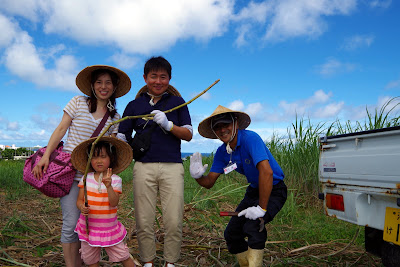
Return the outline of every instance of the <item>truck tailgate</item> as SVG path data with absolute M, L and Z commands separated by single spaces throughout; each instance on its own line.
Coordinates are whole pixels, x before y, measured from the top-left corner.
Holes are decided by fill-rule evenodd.
M 350 185 L 370 187 L 381 190 L 387 193 L 398 193 L 400 189 L 400 127 L 395 127 L 391 129 L 369 131 L 351 134 L 321 138 L 321 149 L 319 165 L 319 178 L 322 183 L 336 185 Z

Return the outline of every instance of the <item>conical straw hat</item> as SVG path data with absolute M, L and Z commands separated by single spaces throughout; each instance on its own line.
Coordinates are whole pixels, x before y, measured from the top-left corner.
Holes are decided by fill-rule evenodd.
M 181 97 L 181 95 L 178 90 L 174 87 L 170 85 L 169 85 L 166 91 L 167 92 L 172 95 L 178 96 Z M 135 98 L 136 99 L 143 93 L 148 91 L 147 85 L 146 85 L 142 87 L 138 92 Z
M 76 80 L 76 84 L 79 89 L 85 94 L 89 96 L 91 95 L 91 76 L 92 72 L 98 69 L 106 69 L 114 72 L 118 76 L 119 80 L 116 90 L 115 95 L 116 98 L 120 97 L 128 93 L 131 87 L 131 81 L 129 77 L 126 73 L 119 69 L 111 66 L 103 65 L 92 65 L 94 66 L 89 66 L 85 68 L 77 75 Z
M 217 139 L 217 137 L 212 130 L 211 126 L 212 118 L 218 115 L 226 113 L 232 113 L 237 117 L 238 125 L 238 129 L 245 129 L 250 125 L 251 121 L 250 116 L 244 112 L 236 111 L 227 108 L 220 105 L 219 105 L 211 115 L 199 123 L 198 130 L 199 134 L 206 138 L 215 139 Z
M 131 147 L 126 143 L 118 138 L 112 137 L 101 137 L 98 142 L 102 141 L 110 143 L 116 148 L 117 157 L 117 161 L 113 169 L 113 173 L 117 174 L 121 172 L 127 168 L 130 164 L 132 162 L 133 156 Z M 73 151 L 71 157 L 71 161 L 74 167 L 81 172 L 84 173 L 86 169 L 88 158 L 88 148 L 98 137 L 93 137 L 79 144 Z M 89 172 L 93 172 L 93 169 L 90 165 Z

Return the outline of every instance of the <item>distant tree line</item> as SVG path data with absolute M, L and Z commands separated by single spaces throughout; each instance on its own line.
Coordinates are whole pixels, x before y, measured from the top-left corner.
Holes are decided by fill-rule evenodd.
M 15 157 L 13 156 L 27 156 L 33 154 L 33 152 L 32 151 L 27 149 L 28 148 L 24 148 L 10 149 L 7 148 L 3 150 L 0 150 L 0 155 L 1 155 L 0 159 L 7 159 L 11 160 Z

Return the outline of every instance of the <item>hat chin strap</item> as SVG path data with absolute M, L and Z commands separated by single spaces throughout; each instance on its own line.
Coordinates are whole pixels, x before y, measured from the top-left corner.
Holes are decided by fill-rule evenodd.
M 158 98 L 163 96 L 163 95 L 168 93 L 166 92 L 165 92 L 162 94 L 157 96 L 152 94 L 151 95 L 148 91 L 146 92 L 151 98 L 149 102 L 150 105 L 153 106 L 155 105 L 154 100 L 153 102 L 154 98 Z
M 112 100 L 108 99 L 107 107 L 110 112 L 114 110 L 115 110 L 115 108 L 111 102 L 111 101 Z M 91 85 L 91 89 L 96 99 L 98 99 L 98 98 L 93 87 L 93 85 Z M 116 90 L 116 88 L 115 86 L 113 93 L 114 94 Z
M 236 134 L 236 122 L 237 121 L 233 120 L 233 132 L 231 136 L 230 140 L 227 144 L 226 146 L 226 150 L 228 154 L 232 154 L 233 152 L 232 148 L 230 146 L 230 142 L 235 138 Z
M 236 121 L 233 117 L 232 114 L 230 114 L 233 122 L 233 132 L 231 136 L 231 137 L 226 146 L 226 150 L 228 154 L 231 154 L 233 151 L 231 147 L 230 146 L 230 142 L 235 138 L 236 134 Z M 223 142 L 218 136 L 215 132 L 213 128 L 211 128 L 212 131 L 217 138 Z

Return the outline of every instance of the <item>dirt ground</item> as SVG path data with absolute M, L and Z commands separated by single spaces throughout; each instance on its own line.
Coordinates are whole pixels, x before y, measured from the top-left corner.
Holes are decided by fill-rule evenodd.
M 0 266 L 64 266 L 61 245 L 59 241 L 62 222 L 61 212 L 58 199 L 48 198 L 33 190 L 29 195 L 15 200 L 6 199 L 4 191 L 0 190 Z M 290 241 L 278 241 L 270 237 L 265 249 L 264 266 L 381 266 L 380 259 L 368 253 L 361 247 L 346 243 L 336 242 L 325 244 L 309 244 L 301 248 L 291 248 Z M 223 231 L 226 225 L 220 221 L 214 220 L 215 215 L 189 207 L 185 207 L 185 213 L 181 259 L 175 266 L 238 266 L 233 256 L 227 252 L 226 246 L 223 237 Z M 127 243 L 135 259 L 139 259 L 132 204 L 128 198 L 128 193 L 121 198 L 122 204 L 119 209 L 119 218 L 128 230 Z M 162 258 L 163 242 L 162 219 L 158 217 L 155 225 L 157 244 L 157 252 L 156 265 L 162 266 L 163 262 Z M 100 266 L 119 266 L 108 261 L 105 254 Z M 222 206 L 226 211 L 235 208 L 223 204 Z M 267 226 L 268 230 L 273 232 L 272 226 Z

